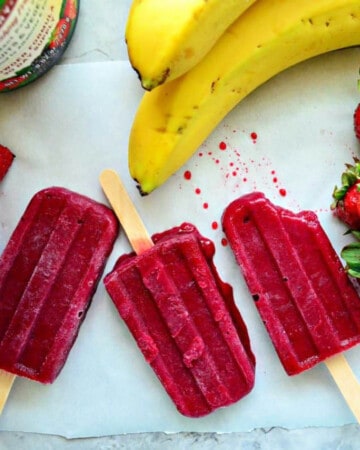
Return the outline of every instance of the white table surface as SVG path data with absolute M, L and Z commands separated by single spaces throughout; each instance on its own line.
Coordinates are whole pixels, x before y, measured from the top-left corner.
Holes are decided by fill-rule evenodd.
M 360 429 L 358 425 L 351 424 L 337 427 L 309 427 L 289 430 L 278 427 L 268 428 L 259 428 L 249 432 L 227 433 L 200 433 L 188 432 L 168 434 L 164 433 L 148 433 L 128 434 L 80 439 L 69 439 L 53 435 L 6 431 L 0 433 L 0 450 L 8 450 L 12 449 L 25 450 L 45 448 L 57 450 L 84 450 L 116 448 L 134 449 L 138 448 L 145 449 L 211 449 L 215 447 L 221 449 L 249 448 L 254 449 L 285 449 L 289 450 L 304 448 L 308 450 L 324 448 L 328 449 L 343 448 L 349 450 L 358 449 L 360 445 Z M 127 59 L 126 49 L 123 37 L 127 12 L 130 4 L 130 0 L 107 0 L 103 2 L 92 0 L 82 0 L 80 15 L 76 31 L 72 41 L 61 61 L 60 65 L 73 64 L 84 64 L 96 62 L 122 61 Z

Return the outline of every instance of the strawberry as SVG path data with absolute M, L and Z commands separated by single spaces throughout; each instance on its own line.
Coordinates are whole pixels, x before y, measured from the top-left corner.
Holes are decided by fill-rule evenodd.
M 341 256 L 344 260 L 346 264 L 345 268 L 349 275 L 360 280 L 360 160 L 354 157 L 354 165 L 346 164 L 346 170 L 341 177 L 342 184 L 341 188 L 335 187 L 333 194 L 334 201 L 331 207 L 333 209 L 334 215 L 346 224 L 350 228 L 346 234 L 351 233 L 357 240 L 344 247 L 341 252 Z
M 359 103 L 354 112 L 353 120 L 354 118 L 354 129 L 356 137 L 360 140 L 360 105 Z
M 4 178 L 7 172 L 11 165 L 14 158 L 14 154 L 6 147 L 0 144 L 0 181 Z
M 342 186 L 339 188 L 336 186 L 333 192 L 334 201 L 331 207 L 335 216 L 345 223 L 351 230 L 356 230 L 360 231 L 360 160 L 354 157 L 354 165 L 346 164 L 347 169 L 341 176 Z
M 331 206 L 336 216 L 350 228 L 349 232 L 356 238 L 356 241 L 349 244 L 344 247 L 341 252 L 341 256 L 346 263 L 346 269 L 349 275 L 358 279 L 360 284 L 360 160 L 354 157 L 354 165 L 346 165 L 347 169 L 341 176 L 342 185 L 340 188 L 336 187 L 333 192 L 334 203 Z M 360 140 L 360 102 L 354 111 L 353 120 L 354 130 L 356 138 Z M 360 90 L 360 81 L 359 88 Z

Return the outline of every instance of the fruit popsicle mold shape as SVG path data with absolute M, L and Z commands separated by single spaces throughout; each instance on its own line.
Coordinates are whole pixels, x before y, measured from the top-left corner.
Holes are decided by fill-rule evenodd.
M 60 187 L 51 187 L 38 192 L 31 200 L 12 235 L 0 259 L 0 369 L 44 383 L 52 383 L 60 372 L 72 347 L 93 295 L 118 232 L 118 221 L 110 208 L 84 196 Z
M 296 214 L 273 204 L 261 193 L 255 192 L 237 199 L 228 206 L 223 215 L 223 228 L 259 312 L 286 372 L 290 375 L 294 375 L 312 367 L 316 364 L 355 345 L 360 342 L 360 299 L 329 240 L 321 226 L 315 213 L 306 210 Z
M 227 406 L 237 401 L 250 392 L 254 384 L 255 370 L 255 359 L 250 347 L 250 342 L 245 324 L 235 304 L 231 286 L 221 280 L 213 263 L 214 245 L 209 239 L 203 237 L 193 225 L 185 224 L 154 235 L 147 249 L 120 257 L 112 270 L 104 279 L 106 289 L 144 356 L 158 377 L 180 413 L 189 417 L 199 417 L 210 413 L 217 408 Z

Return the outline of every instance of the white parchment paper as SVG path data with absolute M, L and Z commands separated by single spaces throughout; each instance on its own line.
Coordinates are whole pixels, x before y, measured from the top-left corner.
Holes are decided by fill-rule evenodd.
M 359 49 L 349 49 L 311 60 L 281 74 L 260 88 L 241 103 L 219 126 L 185 166 L 164 185 L 147 197 L 140 197 L 127 169 L 127 142 L 133 116 L 142 94 L 136 75 L 126 62 L 76 64 L 56 67 L 38 82 L 24 89 L 0 97 L 0 142 L 13 150 L 17 157 L 6 178 L 0 185 L 0 251 L 4 246 L 32 195 L 41 188 L 54 185 L 64 186 L 106 203 L 98 182 L 98 175 L 103 168 L 112 167 L 120 173 L 151 234 L 186 221 L 194 223 L 203 234 L 214 240 L 217 250 L 215 261 L 222 278 L 233 285 L 236 301 L 247 324 L 257 361 L 255 389 L 237 404 L 200 419 L 187 419 L 178 413 L 150 368 L 146 364 L 101 283 L 63 371 L 53 385 L 45 386 L 17 377 L 0 422 L 0 430 L 39 432 L 74 437 L 94 436 L 146 431 L 211 431 L 216 432 L 245 431 L 260 427 L 280 426 L 289 428 L 312 426 L 335 426 L 355 421 L 323 364 L 295 377 L 288 377 L 279 362 L 243 282 L 229 247 L 224 245 L 220 221 L 225 206 L 233 199 L 251 190 L 261 190 L 274 202 L 294 210 L 311 209 L 317 212 L 336 249 L 340 250 L 349 237 L 343 236 L 344 227 L 332 217 L 329 206 L 334 185 L 338 183 L 345 164 L 360 152 L 353 133 L 352 113 L 360 98 L 356 88 L 360 53 Z M 108 273 L 119 255 L 131 249 L 122 231 L 106 267 Z M 346 353 L 356 375 L 360 378 L 360 347 Z M 186 170 L 191 172 L 190 180 L 183 177 Z

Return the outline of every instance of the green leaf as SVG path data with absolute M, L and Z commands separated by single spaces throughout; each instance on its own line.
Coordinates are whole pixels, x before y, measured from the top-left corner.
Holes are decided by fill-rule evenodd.
M 349 268 L 347 269 L 347 273 L 351 276 L 356 278 L 360 278 L 360 271 L 353 270 Z
M 343 199 L 348 189 L 349 185 L 345 185 L 340 188 L 336 187 L 335 188 L 333 194 L 333 198 L 338 201 Z
M 347 265 L 348 274 L 358 272 L 360 277 L 360 242 L 354 242 L 344 247 L 342 251 L 341 252 L 341 256 L 345 261 Z
M 352 183 L 352 181 L 354 177 L 353 178 L 353 174 L 348 171 L 343 173 L 342 172 L 341 178 L 341 182 L 343 186 L 347 186 L 347 187 L 354 183 Z

